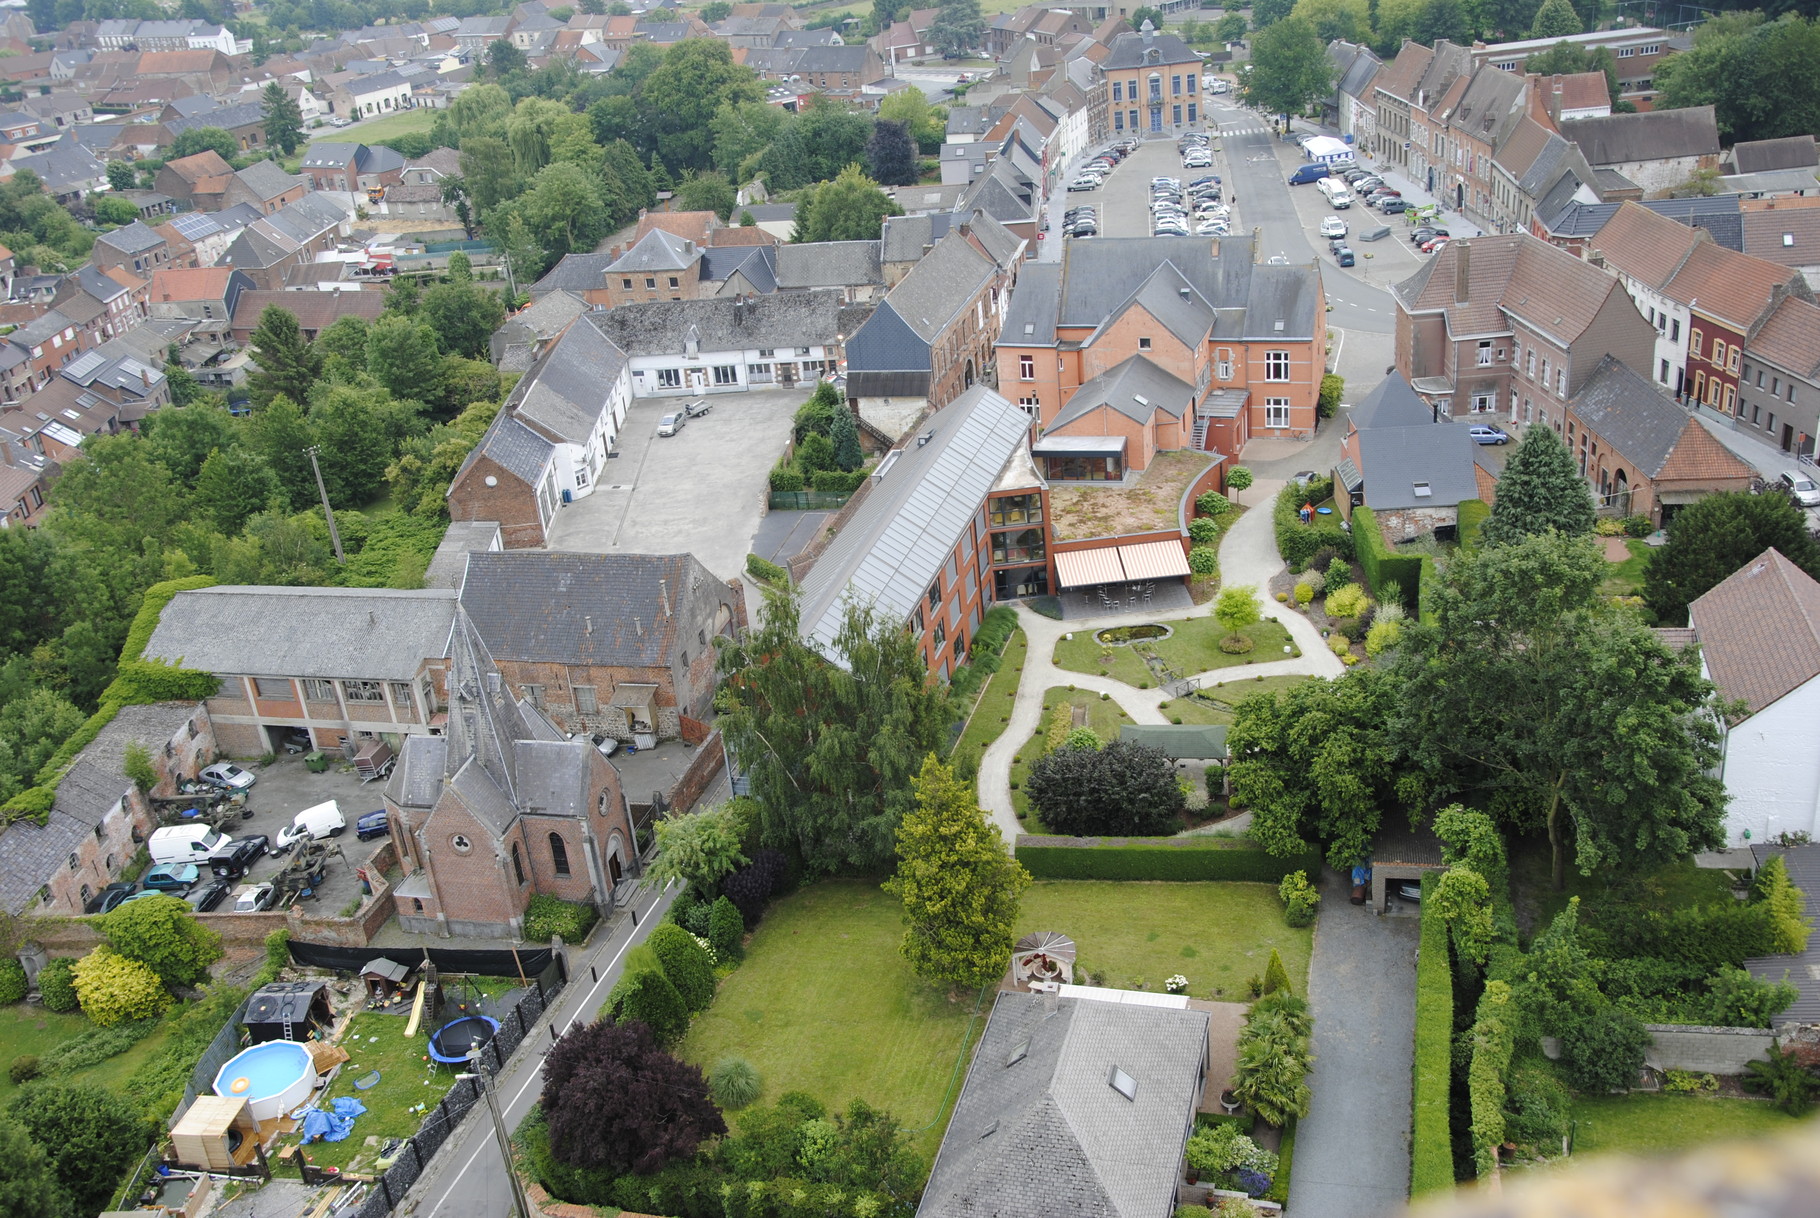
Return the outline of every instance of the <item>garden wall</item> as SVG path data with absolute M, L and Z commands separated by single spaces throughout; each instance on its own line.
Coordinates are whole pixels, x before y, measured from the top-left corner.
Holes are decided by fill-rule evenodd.
M 1645 1026 L 1653 1039 L 1644 1056 L 1646 1065 L 1659 1070 L 1680 1070 L 1727 1075 L 1744 1074 L 1746 1062 L 1768 1059 L 1773 1040 L 1771 1030 L 1723 1027 L 1649 1024 Z
M 1319 875 L 1322 860 L 1317 849 L 1289 858 L 1277 858 L 1248 840 L 1202 836 L 1163 838 L 1106 838 L 1018 835 L 1013 854 L 1035 878 L 1082 880 L 1240 881 L 1276 883 L 1297 869 Z

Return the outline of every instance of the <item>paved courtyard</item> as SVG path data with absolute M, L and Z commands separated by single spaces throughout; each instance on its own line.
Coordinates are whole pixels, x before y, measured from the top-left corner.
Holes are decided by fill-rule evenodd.
M 767 508 L 768 474 L 788 442 L 793 414 L 814 388 L 810 385 L 794 389 L 711 395 L 712 413 L 690 421 L 676 437 L 657 437 L 657 423 L 664 414 L 681 409 L 685 398 L 635 398 L 619 438 L 620 456 L 607 462 L 596 491 L 559 511 L 550 531 L 549 549 L 595 553 L 692 553 L 722 579 L 738 577 Z

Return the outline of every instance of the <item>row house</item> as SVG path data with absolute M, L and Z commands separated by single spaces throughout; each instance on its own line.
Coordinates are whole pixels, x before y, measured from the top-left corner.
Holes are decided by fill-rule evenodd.
M 868 40 L 868 45 L 882 61 L 893 65 L 920 61 L 940 54 L 933 40 L 932 29 L 940 9 L 930 8 L 911 11 L 907 18 L 893 21 L 884 29 Z
M 836 291 L 795 291 L 753 297 L 627 305 L 594 314 L 594 322 L 630 359 L 633 396 L 689 396 L 811 383 L 841 370 L 844 335 L 859 330 L 872 311 L 868 305 L 847 305 Z
M 997 348 L 997 385 L 1027 411 L 1037 426 L 1048 478 L 1076 481 L 1117 481 L 1144 468 L 1154 452 L 1185 448 L 1236 455 L 1251 437 L 1311 438 L 1325 356 L 1324 301 L 1317 267 L 1263 265 L 1254 238 L 1221 238 L 1136 238 L 1067 243 L 1061 262 L 1026 265 Z M 1083 445 L 1091 439 L 1100 444 L 1091 454 Z
M 1746 341 L 1740 378 L 1737 424 L 1761 431 L 1785 453 L 1814 457 L 1816 436 L 1820 436 L 1820 306 L 1791 295 L 1782 298 Z
M 50 309 L 0 339 L 0 400 L 11 406 L 30 396 L 49 382 L 59 368 L 96 345 L 96 341 L 71 319 L 55 309 Z M 79 443 L 79 438 L 72 438 L 71 447 Z
M 1493 162 L 1495 153 L 1527 113 L 1532 78 L 1486 66 L 1456 78 L 1439 102 L 1428 111 L 1429 151 L 1438 171 L 1434 193 L 1451 208 L 1488 227 L 1492 226 Z
M 1432 194 L 1436 191 L 1440 154 L 1432 149 L 1428 111 L 1445 97 L 1454 82 L 1471 70 L 1471 52 L 1442 38 L 1431 48 L 1406 40 L 1393 61 L 1377 72 L 1371 85 L 1376 114 L 1374 144 L 1369 151 L 1379 163 L 1393 167 Z
M 1396 301 L 1395 368 L 1448 417 L 1497 416 L 1519 426 L 1541 423 L 1563 431 L 1566 405 L 1607 353 L 1634 368 L 1647 368 L 1654 349 L 1654 332 L 1615 277 L 1565 251 L 1522 233 L 1450 241 L 1414 275 L 1391 289 Z
M 91 341 L 88 345 L 95 346 L 126 333 L 146 319 L 149 282 L 119 268 L 102 271 L 90 265 L 80 268 L 65 278 L 53 299 L 54 308 L 72 321 Z
M 385 293 L 377 291 L 335 288 L 328 290 L 271 290 L 251 289 L 238 292 L 230 315 L 229 336 L 233 342 L 243 347 L 248 346 L 265 310 L 274 306 L 293 315 L 303 339 L 312 343 L 328 328 L 343 317 L 354 317 L 370 323 L 379 319 L 385 307 Z M 235 270 L 243 283 L 248 278 Z
M 1030 4 L 1010 13 L 996 15 L 987 25 L 982 45 L 987 56 L 999 60 L 1007 59 L 1019 45 L 1027 42 L 1051 48 L 1068 35 L 1091 36 L 1094 24 L 1082 14 L 1039 4 Z
M 123 430 L 136 430 L 148 415 L 171 404 L 170 385 L 160 365 L 123 340 L 113 340 L 74 359 L 33 396 L 28 410 L 42 425 L 26 427 L 26 441 L 59 461 L 72 459 L 83 438 L 99 434 L 117 434 Z M 70 433 L 80 438 L 72 445 Z
M 172 249 L 166 239 L 140 220 L 98 236 L 91 253 L 90 263 L 95 269 L 105 272 L 116 268 L 137 276 L 148 276 L 172 265 Z
M 1548 222 L 1572 206 L 1599 203 L 1594 174 L 1577 146 L 1528 113 L 1517 120 L 1491 162 L 1487 228 L 1500 233 L 1527 232 L 1549 240 Z
M 0 830 L 0 912 L 14 916 L 29 913 L 80 916 L 91 898 L 122 875 L 159 822 L 148 798 L 125 769 L 127 751 L 136 745 L 147 753 L 158 778 L 149 795 L 174 794 L 180 781 L 192 779 L 215 754 L 215 742 L 206 710 L 194 702 L 168 702 L 121 707 L 88 745 L 79 752 L 58 783 L 54 803 L 42 822 L 26 816 Z
M 1552 38 L 1543 38 L 1491 44 L 1474 44 L 1471 53 L 1476 64 L 1487 64 L 1509 72 L 1522 72 L 1524 63 L 1532 56 L 1542 54 L 1565 42 L 1581 50 L 1609 49 L 1616 64 L 1621 100 L 1630 102 L 1640 111 L 1652 110 L 1656 91 L 1654 78 L 1656 65 L 1666 57 L 1689 45 L 1689 36 L 1647 26 L 1630 26 Z
M 50 486 L 60 472 L 60 464 L 31 447 L 22 431 L 0 425 L 0 527 L 31 527 L 39 523 L 44 515 Z
M 1328 44 L 1327 55 L 1334 68 L 1334 94 L 1331 103 L 1325 103 L 1324 123 L 1337 129 L 1343 137 L 1350 137 L 1354 145 L 1362 149 L 1375 149 L 1377 109 L 1374 92 L 1374 81 L 1385 65 L 1368 46 L 1336 40 Z
M 406 161 L 402 155 L 390 147 L 331 141 L 312 144 L 305 152 L 300 165 L 300 172 L 311 181 L 313 190 L 351 192 L 363 191 L 400 184 L 403 179 Z
M 617 438 L 633 396 L 627 355 L 606 336 L 592 314 L 582 314 L 549 346 L 516 385 L 501 410 L 452 481 L 447 497 L 452 521 L 498 521 L 504 544 L 510 548 L 545 546 L 558 514 L 567 504 L 593 493 L 606 460 L 617 452 Z

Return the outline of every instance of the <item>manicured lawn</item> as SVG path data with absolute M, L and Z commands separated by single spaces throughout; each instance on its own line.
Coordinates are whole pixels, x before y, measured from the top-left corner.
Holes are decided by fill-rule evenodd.
M 975 766 L 985 750 L 1004 730 L 1014 706 L 1022 668 L 1027 654 L 1027 640 L 1024 632 L 1016 629 L 1009 638 L 1001 655 L 999 669 L 986 681 L 965 728 L 949 752 L 956 761 L 969 756 Z
M 1046 751 L 1048 710 L 1064 702 L 1087 709 L 1087 725 L 1104 741 L 1116 740 L 1121 725 L 1135 722 L 1116 702 L 1101 698 L 1097 692 L 1054 687 L 1045 692 L 1045 715 L 1036 732 L 1020 750 L 1011 770 L 1013 808 L 1021 815 L 1030 815 L 1024 826 L 1031 833 L 1044 833 L 1040 819 L 1030 810 L 1027 798 L 1022 788 L 1031 764 Z
M 1282 650 L 1292 642 L 1285 627 L 1268 618 L 1242 631 L 1254 644 L 1251 651 L 1236 656 L 1219 650 L 1218 642 L 1228 632 L 1210 616 L 1163 621 L 1173 630 L 1170 637 L 1138 643 L 1106 646 L 1098 642 L 1093 631 L 1075 631 L 1073 638 L 1057 641 L 1053 663 L 1067 670 L 1108 676 L 1143 689 L 1156 680 L 1137 651 L 1138 647 L 1151 650 L 1172 672 L 1185 676 L 1211 670 L 1286 658 L 1295 653 Z
M 1627 538 L 1624 543 L 1631 557 L 1620 563 L 1609 563 L 1609 569 L 1599 588 L 1601 596 L 1633 596 L 1641 594 L 1644 567 L 1651 548 L 1641 539 Z
M 751 1061 L 764 1079 L 763 1104 L 792 1089 L 807 1092 L 837 1110 L 856 1097 L 892 1112 L 912 1134 L 926 1165 L 931 1162 L 966 1065 L 962 1057 L 985 1020 L 990 995 L 978 1025 L 969 1030 L 975 995 L 956 1001 L 913 976 L 899 953 L 902 905 L 870 881 L 828 880 L 775 902 L 751 940 L 746 961 L 722 983 L 713 1006 L 697 1018 L 678 1053 L 707 1070 L 726 1055 Z
M 1274 695 L 1316 678 L 1303 676 L 1278 676 L 1247 679 L 1239 678 L 1204 687 L 1202 692 L 1220 702 L 1218 707 L 1196 698 L 1189 697 L 1174 699 L 1162 705 L 1161 711 L 1172 719 L 1179 718 L 1185 724 L 1232 724 L 1238 702 L 1255 694 L 1265 693 Z
M 307 133 L 316 141 L 338 139 L 370 143 L 402 135 L 430 131 L 436 112 L 428 108 L 418 108 L 394 113 L 380 118 L 358 123 L 346 128 L 324 127 Z
M 333 1084 L 321 1096 L 321 1107 L 328 1110 L 336 1097 L 354 1095 L 368 1110 L 356 1119 L 350 1136 L 338 1143 L 320 1141 L 310 1144 L 306 1150 L 315 1165 L 346 1167 L 364 1153 L 371 1161 L 389 1138 L 412 1135 L 422 1123 L 425 1112 L 410 1110 L 421 1104 L 432 1108 L 453 1085 L 457 1070 L 445 1065 L 432 1070 L 427 1057 L 427 1034 L 453 1015 L 432 1023 L 427 1019 L 416 1037 L 405 1038 L 408 1016 L 365 1011 L 355 1016 L 338 1043 L 351 1055 Z M 368 1090 L 357 1090 L 352 1084 L 375 1069 L 381 1072 L 381 1080 Z
M 1764 1100 L 1660 1094 L 1635 1094 L 1626 1096 L 1584 1098 L 1574 1101 L 1575 1153 L 1622 1152 L 1637 1154 L 1669 1153 L 1724 1140 L 1747 1138 L 1782 1132 L 1798 1124 L 1798 1120 L 1781 1113 Z
M 55 1046 L 92 1029 L 90 1022 L 81 1014 L 56 1014 L 41 1007 L 20 1004 L 0 1008 L 0 1062 L 9 1065 L 15 1057 L 26 1055 L 41 1056 Z M 59 1081 L 97 1085 L 110 1090 L 119 1090 L 140 1064 L 158 1051 L 168 1034 L 162 1025 L 150 1035 L 122 1053 L 90 1067 L 59 1077 Z M 0 1069 L 0 1107 L 4 1106 L 17 1090 L 4 1069 Z
M 1091 972 L 1104 973 L 1107 985 L 1160 991 L 1167 976 L 1179 973 L 1188 979 L 1190 997 L 1245 999 L 1247 978 L 1263 975 L 1272 947 L 1279 951 L 1297 993 L 1306 994 L 1313 931 L 1286 927 L 1274 887 L 1262 883 L 1145 883 L 1090 881 L 1038 881 L 1024 894 L 1018 923 L 1019 933 L 1051 929 L 1071 936 L 1079 948 L 1078 962 Z

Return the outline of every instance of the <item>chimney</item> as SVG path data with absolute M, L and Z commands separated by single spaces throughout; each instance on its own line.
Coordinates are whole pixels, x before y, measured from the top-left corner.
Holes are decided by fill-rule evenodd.
M 672 614 L 667 587 L 667 579 L 660 578 L 660 593 L 664 614 L 666 618 L 672 616 Z
M 1038 984 L 1037 988 L 1043 995 L 1044 1018 L 1057 1014 L 1059 1008 L 1059 1000 L 1060 982 L 1046 981 Z
M 635 618 L 635 629 L 637 634 L 642 638 L 643 634 L 642 619 L 638 618 Z
M 1469 288 L 1470 284 L 1469 246 L 1468 242 L 1459 242 L 1451 251 L 1455 256 L 1455 281 L 1454 298 L 1456 303 L 1466 303 L 1470 296 Z
M 588 635 L 592 635 L 592 620 L 591 616 L 584 615 L 584 633 Z

